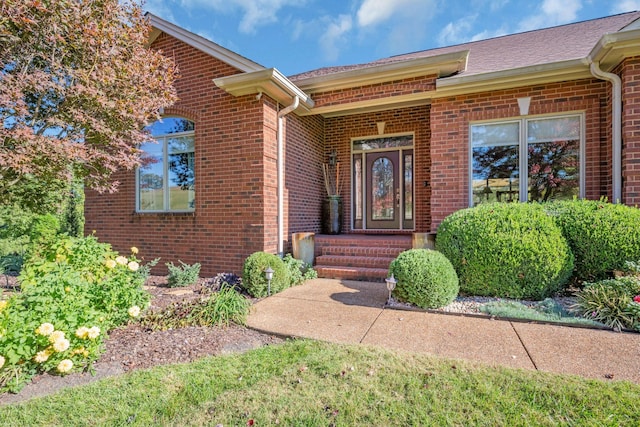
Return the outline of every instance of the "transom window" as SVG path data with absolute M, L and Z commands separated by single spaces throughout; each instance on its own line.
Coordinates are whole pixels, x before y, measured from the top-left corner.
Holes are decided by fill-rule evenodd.
M 148 128 L 155 141 L 144 144 L 140 147 L 144 152 L 141 165 L 138 169 L 137 176 L 137 211 L 142 212 L 152 212 L 193 211 L 195 206 L 195 178 L 194 123 L 186 119 L 174 117 L 168 117 L 156 122 Z
M 488 202 L 535 201 L 540 202 L 584 197 L 583 172 L 583 115 L 577 114 L 557 117 L 525 118 L 489 123 L 472 124 L 470 129 L 471 151 L 471 177 L 470 206 Z

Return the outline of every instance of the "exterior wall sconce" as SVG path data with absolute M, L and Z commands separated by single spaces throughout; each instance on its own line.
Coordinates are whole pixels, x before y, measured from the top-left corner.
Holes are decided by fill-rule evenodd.
M 335 149 L 331 151 L 328 156 L 330 166 L 334 166 L 336 165 L 337 157 L 337 152 Z
M 271 282 L 273 278 L 274 270 L 269 266 L 264 270 L 266 281 L 267 279 L 268 285 L 268 296 L 270 296 L 271 284 Z
M 396 278 L 395 280 L 393 273 L 390 277 L 385 279 L 387 289 L 389 293 L 388 299 L 387 301 L 387 305 L 391 305 L 391 294 L 394 289 L 395 289 L 397 282 Z

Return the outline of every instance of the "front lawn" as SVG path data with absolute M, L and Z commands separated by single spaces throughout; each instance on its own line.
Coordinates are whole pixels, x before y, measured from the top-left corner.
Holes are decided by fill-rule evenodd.
M 468 363 L 360 346 L 345 346 L 305 340 L 298 340 L 237 355 L 204 359 L 190 364 L 164 366 L 111 378 L 86 386 L 64 390 L 56 395 L 0 408 L 0 425 L 24 426 L 41 425 L 209 425 L 213 426 L 320 425 L 480 425 L 495 426 L 534 425 L 639 425 L 640 419 L 637 404 L 640 386 L 626 382 L 608 382 L 538 372 L 474 366 Z

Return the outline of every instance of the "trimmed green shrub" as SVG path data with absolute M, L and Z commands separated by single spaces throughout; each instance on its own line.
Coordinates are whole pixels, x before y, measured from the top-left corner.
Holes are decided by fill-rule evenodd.
M 450 262 L 441 252 L 425 249 L 413 249 L 401 253 L 390 265 L 389 274 L 393 274 L 397 281 L 393 295 L 402 301 L 408 302 L 422 308 L 438 308 L 449 304 L 457 296 L 459 288 L 458 278 L 454 269 Z
M 545 208 L 561 229 L 575 256 L 575 278 L 581 281 L 590 281 L 607 278 L 613 270 L 622 270 L 625 266 L 625 260 L 640 260 L 640 209 L 619 204 L 613 204 L 603 201 L 575 200 L 573 201 L 560 201 L 546 204 Z
M 622 277 L 617 279 L 605 280 L 593 283 L 587 283 L 583 289 L 577 293 L 576 310 L 584 316 L 591 319 L 601 322 L 614 329 L 619 330 L 623 328 L 627 328 L 640 331 L 640 304 L 638 296 L 640 292 L 640 280 L 634 277 Z
M 274 270 L 273 278 L 270 286 L 271 294 L 277 293 L 289 287 L 290 284 L 287 269 L 282 259 L 276 255 L 263 252 L 255 252 L 246 259 L 243 266 L 242 285 L 249 295 L 260 298 L 268 295 L 268 283 L 265 277 L 264 270 L 269 267 Z
M 168 277 L 168 287 L 183 287 L 195 284 L 198 280 L 201 267 L 201 264 L 197 263 L 189 265 L 179 260 L 181 266 L 175 266 L 172 262 L 166 263 L 169 272 Z
M 436 248 L 444 254 L 452 263 L 459 277 L 461 292 L 466 294 L 521 299 L 531 299 L 540 300 L 550 296 L 562 288 L 570 276 L 573 269 L 573 256 L 560 230 L 539 204 L 514 204 L 494 203 L 457 211 L 443 220 L 438 229 Z

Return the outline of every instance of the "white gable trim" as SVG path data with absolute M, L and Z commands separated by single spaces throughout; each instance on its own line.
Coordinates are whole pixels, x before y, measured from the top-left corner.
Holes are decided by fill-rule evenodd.
M 178 26 L 148 12 L 144 15 L 149 19 L 150 24 L 154 29 L 150 35 L 150 44 L 159 36 L 161 31 L 205 53 L 226 63 L 243 72 L 251 72 L 264 70 L 264 67 L 258 64 L 200 36 L 190 32 Z

